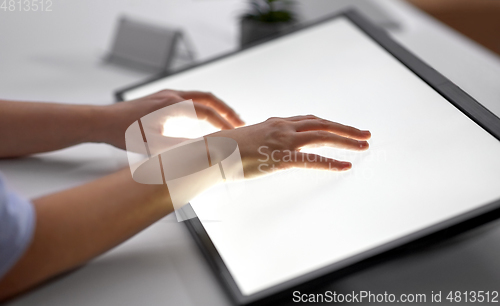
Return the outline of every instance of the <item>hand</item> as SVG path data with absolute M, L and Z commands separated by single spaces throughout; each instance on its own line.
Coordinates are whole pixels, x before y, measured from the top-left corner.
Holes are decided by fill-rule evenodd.
M 232 130 L 220 131 L 206 136 L 209 137 L 228 137 L 233 139 L 238 143 L 243 165 L 245 178 L 251 178 L 262 175 L 270 170 L 268 166 L 274 169 L 284 169 L 296 167 L 340 171 L 345 171 L 352 167 L 351 163 L 328 158 L 314 154 L 300 152 L 301 147 L 323 145 L 339 148 L 358 151 L 363 151 L 369 148 L 368 140 L 371 136 L 370 131 L 362 131 L 352 127 L 333 122 L 311 115 L 286 118 L 271 118 L 261 123 Z M 263 163 L 267 164 L 266 168 L 261 167 Z
M 150 113 L 167 106 L 190 99 L 193 100 L 197 116 L 199 119 L 208 121 L 217 128 L 224 130 L 242 126 L 244 123 L 232 108 L 211 93 L 192 91 L 164 90 L 135 100 L 114 104 L 106 107 L 106 115 L 103 120 L 109 121 L 103 130 L 101 139 L 105 142 L 120 148 L 125 149 L 125 131 L 133 122 Z

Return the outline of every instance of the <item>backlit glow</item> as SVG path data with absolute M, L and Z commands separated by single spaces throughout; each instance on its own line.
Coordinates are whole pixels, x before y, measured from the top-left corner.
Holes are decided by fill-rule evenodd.
M 208 122 L 203 120 L 198 120 L 186 117 L 169 117 L 166 121 L 163 126 L 162 135 L 169 137 L 186 138 L 193 139 L 198 138 L 211 133 L 218 131 L 219 130 Z

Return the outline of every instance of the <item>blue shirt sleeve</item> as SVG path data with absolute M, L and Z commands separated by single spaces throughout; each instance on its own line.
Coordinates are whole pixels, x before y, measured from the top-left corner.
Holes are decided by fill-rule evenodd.
M 34 208 L 31 202 L 10 191 L 7 190 L 3 179 L 0 173 L 0 279 L 4 276 L 23 254 L 30 242 L 33 234 L 35 222 L 35 215 Z

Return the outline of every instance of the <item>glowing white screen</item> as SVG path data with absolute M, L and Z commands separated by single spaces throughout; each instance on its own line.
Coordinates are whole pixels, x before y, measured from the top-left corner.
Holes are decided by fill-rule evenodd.
M 129 100 L 166 88 L 211 91 L 233 106 L 248 124 L 260 122 L 272 116 L 285 117 L 302 114 L 311 114 L 372 131 L 371 150 L 361 153 L 349 153 L 339 150 L 324 148 L 315 150 L 330 157 L 352 161 L 354 169 L 342 175 L 333 173 L 294 169 L 267 177 L 246 182 L 244 194 L 233 200 L 225 199 L 224 186 L 215 187 L 191 202 L 213 242 L 243 293 L 248 295 L 365 251 L 484 205 L 500 197 L 500 143 L 463 114 L 346 19 L 339 18 L 224 59 L 141 87 L 126 93 L 125 98 Z

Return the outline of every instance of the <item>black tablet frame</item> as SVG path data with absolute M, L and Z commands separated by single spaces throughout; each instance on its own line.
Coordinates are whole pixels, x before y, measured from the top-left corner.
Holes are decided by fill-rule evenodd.
M 330 281 L 401 254 L 406 250 L 434 241 L 438 241 L 493 220 L 500 218 L 500 199 L 474 210 L 398 239 L 293 279 L 250 295 L 243 295 L 199 219 L 195 218 L 185 221 L 186 225 L 217 276 L 235 303 L 241 305 L 274 303 L 283 298 L 292 299 L 291 290 L 302 290 L 322 284 L 326 281 Z M 244 49 L 245 50 L 289 34 L 318 25 L 336 18 L 345 17 L 386 50 L 462 112 L 500 141 L 500 119 L 457 86 L 392 39 L 384 30 L 374 25 L 354 9 L 345 12 L 339 13 L 310 24 L 296 27 L 284 33 L 256 43 Z M 117 91 L 115 95 L 118 101 L 122 101 L 125 92 L 165 77 L 229 57 L 242 51 L 238 50 L 206 62 L 195 65 L 173 73 L 164 73 L 146 81 Z

